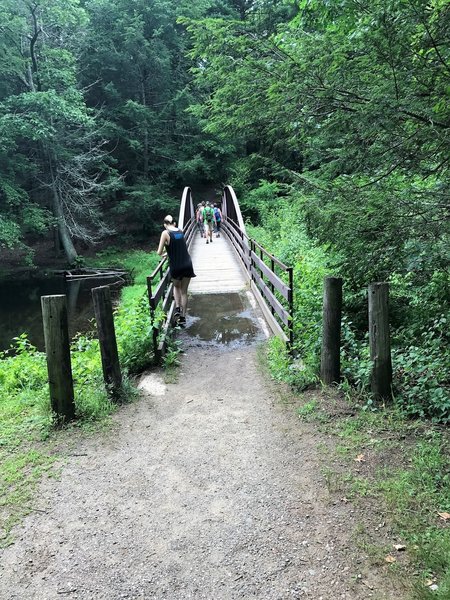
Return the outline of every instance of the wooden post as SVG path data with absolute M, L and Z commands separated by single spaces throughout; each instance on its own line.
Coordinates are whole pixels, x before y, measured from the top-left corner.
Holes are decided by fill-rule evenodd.
M 368 289 L 369 336 L 370 350 L 370 355 L 372 362 L 371 388 L 374 395 L 377 399 L 390 399 L 392 395 L 392 368 L 390 343 L 389 320 L 388 304 L 389 300 L 389 287 L 388 283 L 372 283 Z
M 323 327 L 320 376 L 323 383 L 328 385 L 340 381 L 340 346 L 341 326 L 342 304 L 342 279 L 338 277 L 324 277 L 324 283 L 323 306 Z
M 68 330 L 67 305 L 65 295 L 52 295 L 41 297 L 45 346 L 46 350 L 51 406 L 59 421 L 65 422 L 75 417 L 75 409 L 73 383 L 71 366 L 70 345 Z
M 118 400 L 122 393 L 122 379 L 118 354 L 114 323 L 112 304 L 109 286 L 102 286 L 92 289 L 92 293 L 98 336 L 100 347 L 103 373 L 104 379 L 108 392 L 114 400 Z
M 147 284 L 147 292 L 150 310 L 151 319 L 153 322 L 153 314 L 151 298 L 152 298 L 152 278 L 148 276 L 147 276 L 146 280 Z

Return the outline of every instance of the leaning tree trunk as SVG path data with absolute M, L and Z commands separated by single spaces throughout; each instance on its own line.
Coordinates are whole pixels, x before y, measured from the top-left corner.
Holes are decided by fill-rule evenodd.
M 74 264 L 78 256 L 78 254 L 73 244 L 69 231 L 65 222 L 60 196 L 57 188 L 52 165 L 50 162 L 51 185 L 52 193 L 53 214 L 57 222 L 57 228 L 60 240 L 67 259 L 70 265 Z

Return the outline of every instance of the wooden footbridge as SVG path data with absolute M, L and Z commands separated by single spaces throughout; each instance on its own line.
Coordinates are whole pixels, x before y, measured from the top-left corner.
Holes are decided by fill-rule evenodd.
M 196 274 L 189 291 L 193 294 L 227 294 L 250 290 L 257 301 L 272 332 L 283 340 L 291 355 L 294 343 L 293 330 L 293 269 L 285 265 L 253 239 L 248 236 L 236 196 L 231 186 L 225 186 L 221 203 L 223 219 L 220 237 L 207 244 L 198 231 L 191 190 L 185 187 L 181 201 L 178 223 L 183 230 L 191 253 Z M 62 422 L 75 418 L 75 409 L 68 329 L 66 298 L 63 294 L 41 297 L 52 410 Z M 371 387 L 375 397 L 379 399 L 390 399 L 392 392 L 392 369 L 389 331 L 388 282 L 378 282 L 368 285 L 368 299 L 370 355 L 373 363 Z M 342 304 L 342 278 L 329 276 L 324 281 L 323 326 L 320 377 L 325 384 L 340 382 L 340 339 Z M 104 379 L 108 392 L 113 399 L 120 399 L 123 392 L 122 379 L 115 335 L 112 303 L 108 286 L 101 286 L 92 290 Z M 169 332 L 174 323 L 174 305 L 168 261 L 164 257 L 147 280 L 155 358 L 161 357 L 165 353 Z
M 206 245 L 206 240 L 201 237 L 196 224 L 194 204 L 191 190 L 188 186 L 183 190 L 179 214 L 178 225 L 184 232 L 191 255 L 196 276 L 191 282 L 189 290 L 191 294 L 239 292 L 245 290 L 251 290 L 259 304 L 271 331 L 285 342 L 288 350 L 292 350 L 293 340 L 292 320 L 293 316 L 293 277 L 292 268 L 285 265 L 259 244 L 247 235 L 245 225 L 236 195 L 231 186 L 226 186 L 223 191 L 221 205 L 223 219 L 220 238 L 213 237 L 213 243 Z M 153 328 L 153 339 L 155 354 L 160 356 L 165 351 L 167 336 L 173 324 L 174 303 L 167 259 L 163 258 L 153 273 L 147 279 L 147 283 Z

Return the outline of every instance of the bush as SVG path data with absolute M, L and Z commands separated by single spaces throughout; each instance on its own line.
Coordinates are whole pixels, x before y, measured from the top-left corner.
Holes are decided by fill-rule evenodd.
M 273 182 L 261 181 L 259 187 L 247 194 L 245 205 L 257 213 L 260 223 L 258 227 L 247 225 L 247 233 L 294 270 L 294 350 L 301 368 L 281 369 L 282 354 L 274 363 L 274 352 L 268 353 L 277 377 L 301 388 L 317 380 L 320 364 L 323 281 L 324 276 L 331 273 L 342 276 L 344 281 L 344 300 L 341 355 L 342 371 L 346 384 L 352 386 L 367 402 L 369 397 L 371 365 L 367 327 L 367 286 L 371 281 L 360 281 L 365 255 L 352 258 L 360 263 L 355 276 L 348 257 L 344 259 L 331 247 L 320 246 L 308 233 L 307 222 L 309 209 L 305 210 L 308 199 L 290 187 Z M 442 270 L 430 270 L 428 257 L 422 252 L 415 258 L 411 249 L 408 270 L 390 273 L 390 319 L 392 336 L 393 390 L 395 401 L 408 415 L 431 418 L 434 422 L 450 422 L 450 408 L 449 377 L 450 367 L 448 323 L 450 319 L 447 300 L 450 296 L 450 275 Z
M 447 318 L 442 314 L 440 318 L 436 318 L 429 327 L 424 327 L 415 345 L 400 345 L 393 349 L 394 383 L 394 388 L 397 392 L 397 400 L 409 415 L 422 417 L 431 417 L 434 422 L 450 423 L 450 363 L 448 349 L 442 339 L 442 332 L 447 328 Z

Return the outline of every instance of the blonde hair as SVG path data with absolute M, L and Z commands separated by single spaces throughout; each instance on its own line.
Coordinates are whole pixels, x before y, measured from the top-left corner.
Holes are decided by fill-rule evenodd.
M 165 224 L 169 224 L 173 225 L 174 223 L 173 217 L 170 215 L 166 215 L 165 219 L 164 217 L 164 222 Z

